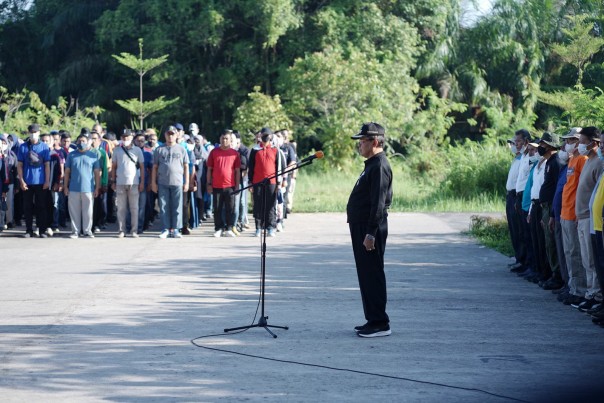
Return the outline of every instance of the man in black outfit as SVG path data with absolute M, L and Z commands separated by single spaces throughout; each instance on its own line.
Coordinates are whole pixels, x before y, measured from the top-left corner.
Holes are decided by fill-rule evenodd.
M 384 269 L 384 255 L 388 231 L 387 220 L 387 212 L 392 200 L 392 170 L 383 151 L 385 136 L 385 130 L 381 125 L 372 122 L 363 124 L 360 132 L 351 138 L 359 141 L 358 148 L 361 155 L 366 158 L 364 170 L 357 181 L 350 196 L 347 206 L 347 220 L 350 230 L 354 255 L 365 317 L 367 321 L 365 325 L 354 327 L 359 337 L 372 337 L 387 336 L 391 334 L 389 323 L 389 318 L 386 312 L 387 293 Z

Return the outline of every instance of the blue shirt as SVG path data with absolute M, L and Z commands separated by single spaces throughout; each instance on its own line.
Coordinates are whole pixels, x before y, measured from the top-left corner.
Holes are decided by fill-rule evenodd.
M 75 151 L 69 154 L 64 167 L 70 169 L 69 191 L 75 192 L 92 193 L 95 187 L 94 174 L 94 170 L 100 170 L 100 164 L 98 156 L 94 151 L 90 150 L 83 152 Z
M 33 146 L 28 140 L 19 146 L 17 157 L 18 161 L 23 164 L 23 179 L 27 185 L 40 185 L 44 184 L 46 180 L 45 175 L 45 163 L 50 162 L 50 149 L 46 144 L 40 141 Z
M 525 188 L 523 192 L 522 207 L 523 211 L 527 212 L 528 213 L 530 209 L 531 203 L 531 191 L 533 180 L 533 172 L 538 164 L 534 163 L 533 162 Z
M 566 174 L 567 174 L 568 165 L 563 165 L 560 172 L 554 197 L 552 204 L 552 208 L 555 220 L 560 221 L 561 210 L 562 206 L 562 194 L 564 186 L 567 182 L 567 178 Z

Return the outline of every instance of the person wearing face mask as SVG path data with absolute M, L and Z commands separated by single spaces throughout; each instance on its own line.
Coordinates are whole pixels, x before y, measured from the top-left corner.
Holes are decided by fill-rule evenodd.
M 99 194 L 101 185 L 101 172 L 98 154 L 90 149 L 90 145 L 88 137 L 84 134 L 80 134 L 76 140 L 76 151 L 69 154 L 65 163 L 64 192 L 68 199 L 68 206 L 70 215 L 72 231 L 70 238 L 77 239 L 81 233 L 85 237 L 93 238 L 92 228 L 93 216 L 93 200 Z
M 594 252 L 594 261 L 601 291 L 604 287 L 604 240 L 603 235 L 604 219 L 604 171 L 600 176 L 597 184 L 592 194 L 590 202 L 590 213 L 593 229 L 591 236 L 592 244 L 592 248 Z M 604 302 L 594 306 L 586 312 L 592 315 L 594 323 L 604 326 Z M 599 146 L 596 151 L 598 157 L 601 163 L 604 164 L 604 134 L 600 134 L 600 139 Z
M 45 202 L 47 210 L 46 216 L 48 220 L 46 234 L 51 238 L 55 232 L 59 231 L 58 226 L 58 193 L 63 179 L 64 171 L 64 162 L 61 157 L 61 156 L 54 148 L 54 139 L 49 133 L 42 133 L 40 136 L 40 141 L 44 142 L 50 149 L 50 188 L 44 191 L 46 198 L 46 202 Z
M 10 145 L 9 137 L 3 134 L 0 134 L 0 193 L 2 206 L 6 207 L 6 211 L 0 208 L 0 230 L 2 230 L 14 227 L 13 218 L 14 220 L 14 184 L 17 183 L 17 155 L 11 150 Z
M 564 151 L 568 156 L 568 163 L 566 179 L 562 194 L 562 203 L 560 215 L 560 224 L 562 228 L 563 244 L 564 253 L 568 273 L 567 292 L 562 292 L 557 299 L 567 305 L 580 303 L 586 291 L 586 286 L 585 273 L 582 266 L 580 246 L 577 228 L 577 220 L 575 210 L 575 203 L 579 178 L 587 158 L 579 154 L 577 147 L 580 136 L 581 127 L 574 127 L 563 139 L 565 140 Z
M 188 167 L 189 171 L 189 181 L 188 191 L 183 193 L 183 206 L 182 210 L 183 214 L 181 233 L 183 235 L 190 235 L 190 229 L 197 226 L 197 223 L 191 223 L 192 211 L 192 205 L 195 209 L 194 189 L 196 189 L 195 160 L 195 156 L 193 152 L 194 148 L 194 141 L 190 136 L 185 134 L 183 126 L 178 123 L 174 126 L 178 129 L 178 142 L 186 151 L 189 159 L 189 163 Z M 195 220 L 198 214 L 194 212 Z
M 272 139 L 273 133 L 270 128 L 266 127 L 260 130 L 257 137 L 260 141 L 250 152 L 248 163 L 248 175 L 253 185 L 264 181 L 264 179 L 273 176 L 277 172 L 284 168 L 284 161 L 280 161 L 280 154 L 276 148 L 272 146 Z M 275 236 L 276 219 L 275 212 L 276 192 L 277 188 L 281 186 L 281 178 L 277 177 L 270 180 L 268 184 L 261 186 L 255 186 L 249 189 L 253 194 L 253 198 L 254 202 L 253 211 L 256 227 L 255 236 L 260 237 L 262 229 L 268 230 L 269 236 Z
M 560 164 L 556 153 L 558 146 L 552 134 L 545 132 L 537 144 L 537 151 L 541 158 L 536 167 L 533 174 L 533 184 L 531 190 L 531 196 L 532 204 L 529 215 L 530 222 L 533 227 L 532 231 L 535 256 L 539 277 L 538 283 L 542 287 L 548 282 L 548 288 L 556 286 L 561 282 L 558 259 L 553 235 L 549 227 L 549 220 L 553 213 L 551 209 L 560 169 Z
M 602 161 L 598 158 L 597 151 L 600 140 L 600 130 L 595 127 L 585 127 L 580 132 L 580 138 L 578 146 L 578 150 L 581 155 L 587 156 L 587 160 L 580 175 L 575 206 L 578 234 L 581 252 L 582 264 L 586 277 L 586 290 L 583 301 L 570 305 L 583 310 L 588 310 L 598 303 L 602 301 L 602 293 L 595 268 L 594 253 L 591 242 L 591 233 L 590 229 L 591 225 L 589 203 L 593 191 L 597 182 L 603 171 L 603 166 Z
M 114 149 L 112 160 L 111 179 L 110 181 L 112 189 L 116 192 L 116 198 L 118 229 L 118 238 L 124 238 L 127 229 L 126 216 L 127 209 L 130 211 L 131 219 L 131 229 L 130 236 L 134 238 L 138 238 L 137 230 L 138 226 L 139 194 L 144 188 L 145 175 L 144 162 L 144 158 L 141 148 L 133 146 L 133 132 L 126 128 L 121 135 L 122 144 Z
M 521 159 L 522 140 L 520 136 L 516 136 L 515 138 L 508 140 L 508 145 L 514 157 L 508 173 L 506 184 L 506 215 L 510 237 L 514 251 L 515 258 L 515 262 L 509 266 L 512 272 L 520 272 L 525 270 L 526 248 L 522 242 L 522 238 L 520 226 L 520 222 L 521 218 L 516 209 L 516 184 L 518 176 Z
M 33 124 L 28 127 L 29 137 L 28 141 L 24 142 L 19 148 L 17 169 L 20 180 L 20 188 L 23 193 L 23 209 L 25 217 L 26 227 L 25 237 L 29 238 L 34 236 L 33 225 L 33 216 L 35 212 L 40 238 L 44 238 L 49 237 L 46 233 L 47 225 L 45 197 L 44 191 L 50 188 L 49 180 L 50 178 L 50 151 L 48 146 L 44 143 L 40 141 L 40 128 L 38 124 Z
M 134 144 L 143 152 L 145 170 L 144 175 L 144 183 L 143 190 L 139 194 L 139 199 L 138 206 L 139 204 L 138 217 L 138 228 L 132 231 L 136 230 L 138 234 L 142 234 L 144 230 L 148 227 L 148 222 L 146 221 L 148 204 L 147 203 L 147 198 L 151 192 L 150 190 L 151 174 L 153 163 L 153 155 L 145 146 L 145 135 L 141 132 L 134 137 Z M 127 220 L 127 226 L 130 222 L 130 216 L 128 213 Z

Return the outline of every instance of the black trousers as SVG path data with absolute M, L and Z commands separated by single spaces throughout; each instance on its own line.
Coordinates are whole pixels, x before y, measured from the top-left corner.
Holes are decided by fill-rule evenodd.
M 530 216 L 530 223 L 532 242 L 534 250 L 534 255 L 537 272 L 540 276 L 541 280 L 547 280 L 551 275 L 551 270 L 548 259 L 546 249 L 545 235 L 543 227 L 541 223 L 542 217 L 542 209 L 540 204 L 533 203 Z
M 597 275 L 601 290 L 604 292 L 604 239 L 603 235 L 601 231 L 595 231 L 595 234 L 591 234 L 591 240 L 594 257 L 594 261 Z
M 105 201 L 104 203 L 105 195 L 100 193 L 93 201 L 93 227 L 100 227 L 105 224 L 105 219 L 106 215 L 105 208 Z
M 515 254 L 515 261 L 524 265 L 526 261 L 526 248 L 522 240 L 521 226 L 519 213 L 516 209 L 516 191 L 508 191 L 506 198 L 506 216 L 511 240 Z
M 43 189 L 43 185 L 28 185 L 28 189 L 23 194 L 23 209 L 25 218 L 26 230 L 28 232 L 33 232 L 33 217 L 35 213 L 36 223 L 41 234 L 46 231 L 48 226 L 47 215 L 48 206 L 47 208 L 48 199 L 46 193 L 47 192 Z
M 387 219 L 385 217 L 378 229 L 375 239 L 375 250 L 371 251 L 367 251 L 363 245 L 363 242 L 367 233 L 367 225 L 364 223 L 350 223 L 349 225 L 360 290 L 365 318 L 369 322 L 375 324 L 384 324 L 389 323 L 389 318 L 386 312 L 387 295 L 386 280 L 384 269 L 384 256 L 388 231 Z
M 267 228 L 276 228 L 276 213 L 275 209 L 276 195 L 276 184 L 268 184 L 266 185 L 259 185 L 254 187 L 253 196 L 253 203 L 254 201 L 253 212 L 256 222 L 256 229 Z M 263 206 L 264 208 L 264 217 L 262 216 Z M 264 206 L 262 205 L 264 200 Z
M 233 188 L 228 188 L 218 189 L 214 188 L 212 196 L 213 197 L 214 213 L 215 230 L 230 229 L 234 226 L 233 218 L 234 200 L 234 195 L 232 195 Z

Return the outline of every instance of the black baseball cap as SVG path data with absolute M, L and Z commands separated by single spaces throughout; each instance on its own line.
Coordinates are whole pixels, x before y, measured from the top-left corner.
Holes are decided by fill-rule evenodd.
M 363 124 L 359 133 L 350 137 L 355 140 L 365 137 L 385 136 L 385 131 L 384 127 L 377 123 L 373 122 L 369 122 Z

